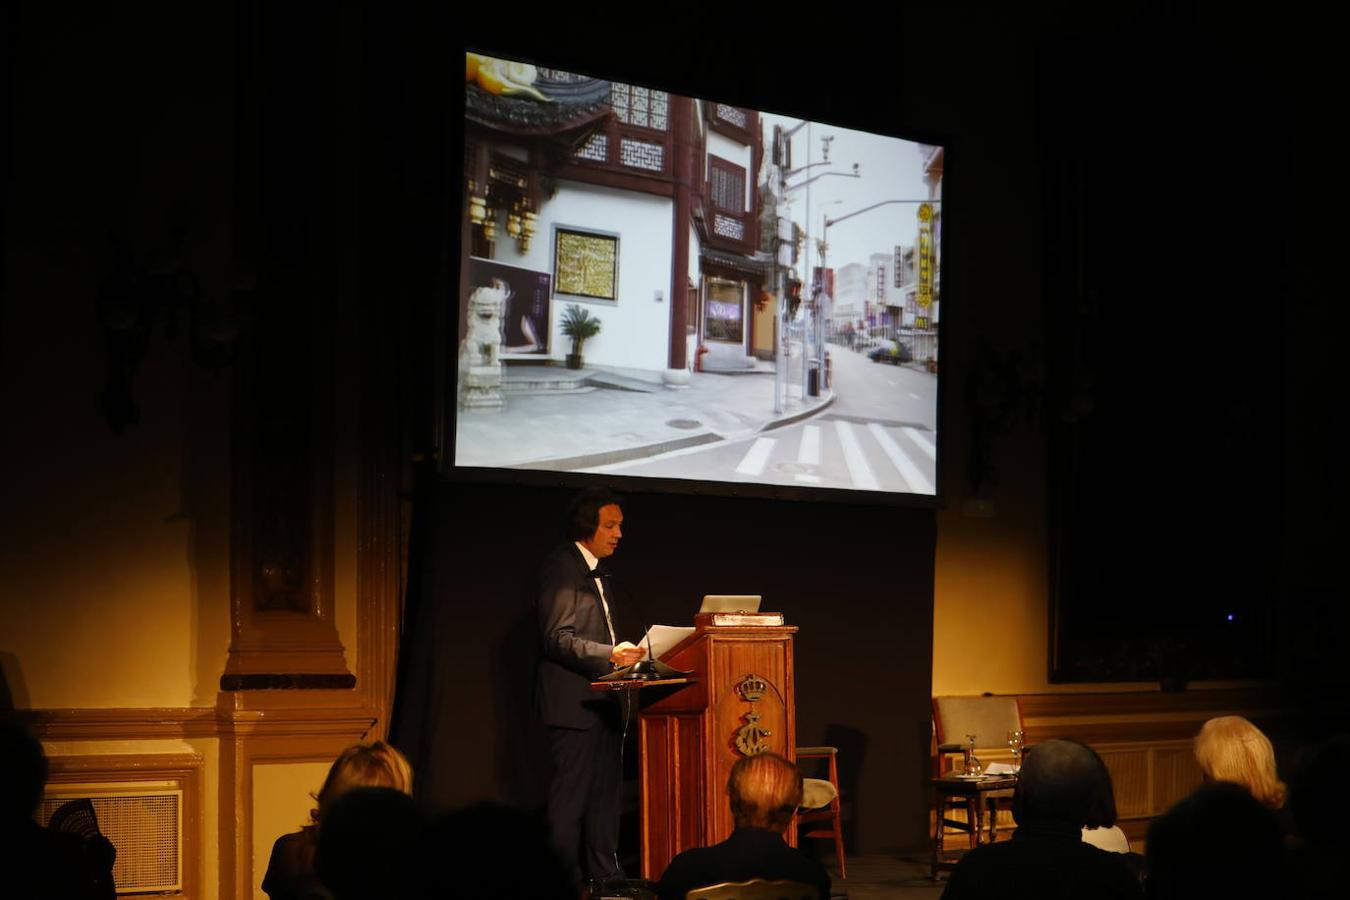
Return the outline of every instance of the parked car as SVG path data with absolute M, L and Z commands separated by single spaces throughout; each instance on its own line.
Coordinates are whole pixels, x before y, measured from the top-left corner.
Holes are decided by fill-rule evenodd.
M 868 353 L 868 357 L 874 362 L 885 362 L 896 365 L 912 361 L 913 357 L 910 348 L 905 344 L 889 340 L 885 340 L 877 347 Z

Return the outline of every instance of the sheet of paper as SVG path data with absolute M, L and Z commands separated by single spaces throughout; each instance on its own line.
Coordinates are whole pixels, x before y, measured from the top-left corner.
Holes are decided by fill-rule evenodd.
M 684 627 L 678 626 L 652 625 L 642 642 L 641 646 L 647 648 L 650 639 L 650 653 L 654 658 L 659 659 L 667 652 L 694 632 L 695 628 L 691 626 Z

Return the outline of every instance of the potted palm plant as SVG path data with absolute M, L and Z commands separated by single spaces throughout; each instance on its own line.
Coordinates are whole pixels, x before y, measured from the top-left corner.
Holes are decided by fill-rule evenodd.
M 579 369 L 583 366 L 582 353 L 584 342 L 601 331 L 601 321 L 576 304 L 567 305 L 561 320 L 561 332 L 572 339 L 572 352 L 566 356 L 566 366 L 570 369 Z

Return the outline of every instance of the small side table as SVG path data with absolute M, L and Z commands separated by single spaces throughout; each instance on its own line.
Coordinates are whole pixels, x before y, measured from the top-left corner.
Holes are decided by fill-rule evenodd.
M 994 801 L 1011 797 L 1017 782 L 1016 775 L 994 775 L 975 780 L 948 776 L 930 779 L 929 784 L 933 787 L 935 796 L 935 816 L 930 877 L 936 881 L 939 870 L 956 868 L 956 861 L 947 859 L 944 855 L 945 810 L 951 798 L 964 798 L 969 830 L 969 847 L 973 849 L 981 843 L 986 808 Z M 989 818 L 989 843 L 994 842 L 995 816 Z

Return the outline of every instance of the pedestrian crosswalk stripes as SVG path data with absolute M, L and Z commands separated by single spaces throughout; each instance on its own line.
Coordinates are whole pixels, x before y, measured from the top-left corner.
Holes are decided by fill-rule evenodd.
M 927 494 L 935 493 L 934 487 L 907 456 L 906 457 L 892 437 L 878 424 L 870 423 L 868 429 L 914 493 Z
M 934 467 L 936 449 L 926 431 L 909 426 L 887 426 L 876 422 L 864 423 L 834 418 L 824 418 L 813 424 L 772 432 L 774 437 L 760 436 L 748 442 L 734 459 L 734 474 L 742 478 L 770 481 L 789 480 L 798 484 L 850 489 L 899 491 L 930 495 L 934 493 Z
M 936 448 L 920 430 L 910 427 L 906 427 L 901 429 L 903 433 L 927 455 L 929 459 L 936 461 Z
M 773 439 L 761 437 L 756 439 L 735 469 L 738 474 L 753 476 L 759 476 L 763 471 L 773 448 L 777 442 Z
M 840 420 L 834 422 L 845 461 L 853 486 L 865 490 L 877 490 L 881 487 L 867 462 L 851 423 Z
M 818 465 L 820 461 L 820 427 L 815 425 L 805 425 L 802 430 L 802 437 L 796 461 L 804 465 Z

